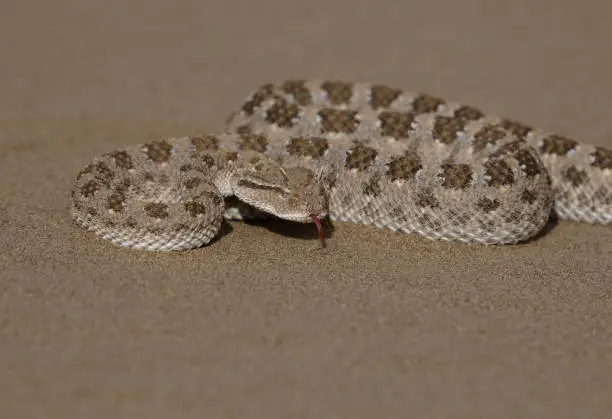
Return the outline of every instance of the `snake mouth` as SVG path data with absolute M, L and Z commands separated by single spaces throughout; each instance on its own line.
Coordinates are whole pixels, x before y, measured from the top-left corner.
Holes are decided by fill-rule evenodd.
M 314 223 L 317 230 L 318 236 L 319 241 L 321 245 L 321 247 L 325 247 L 325 243 L 322 224 L 319 218 L 316 214 L 312 214 L 311 217 Z

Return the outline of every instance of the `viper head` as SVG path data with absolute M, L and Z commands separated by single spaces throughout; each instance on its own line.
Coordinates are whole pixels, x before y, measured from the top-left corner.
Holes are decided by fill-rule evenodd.
M 314 222 L 321 239 L 322 231 L 320 220 L 328 215 L 326 195 L 320 181 L 320 176 L 316 176 L 311 170 L 301 167 L 283 167 L 279 165 L 268 165 L 265 169 L 241 171 L 231 178 L 232 191 L 239 200 L 260 210 L 282 219 L 302 223 Z

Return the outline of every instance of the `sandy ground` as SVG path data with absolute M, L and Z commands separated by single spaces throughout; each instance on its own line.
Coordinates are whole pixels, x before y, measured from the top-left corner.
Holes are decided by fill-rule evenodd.
M 121 1 L 3 1 L 0 25 L 0 417 L 5 418 L 470 418 L 611 418 L 612 316 L 612 228 L 560 222 L 530 244 L 508 247 L 480 247 L 442 243 L 351 224 L 337 223 L 324 251 L 312 252 L 314 232 L 284 223 L 249 225 L 231 222 L 222 238 L 206 248 L 179 254 L 146 253 L 113 247 L 76 227 L 68 215 L 69 191 L 74 174 L 93 156 L 119 146 L 160 137 L 220 130 L 227 115 L 250 91 L 265 82 L 292 77 L 367 80 L 435 94 L 598 145 L 612 146 L 612 60 L 609 53 L 611 3 L 607 1 L 441 0 L 436 2 L 380 1 Z

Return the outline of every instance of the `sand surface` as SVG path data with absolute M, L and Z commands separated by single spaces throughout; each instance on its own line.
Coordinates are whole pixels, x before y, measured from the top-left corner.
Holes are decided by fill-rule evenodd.
M 337 223 L 324 251 L 312 252 L 314 231 L 284 223 L 250 225 L 231 223 L 220 240 L 205 248 L 179 254 L 147 253 L 116 248 L 75 227 L 68 214 L 70 184 L 77 171 L 96 155 L 122 145 L 159 138 L 220 130 L 227 115 L 250 91 L 265 82 L 292 77 L 368 80 L 435 94 L 595 144 L 612 147 L 612 58 L 610 51 L 612 3 L 608 1 L 533 0 L 346 1 L 298 0 L 116 1 L 23 1 L 2 2 L 0 17 L 0 418 L 23 418 L 591 418 L 612 418 L 612 228 L 560 222 L 532 243 L 509 247 L 479 247 L 435 242 L 358 225 Z

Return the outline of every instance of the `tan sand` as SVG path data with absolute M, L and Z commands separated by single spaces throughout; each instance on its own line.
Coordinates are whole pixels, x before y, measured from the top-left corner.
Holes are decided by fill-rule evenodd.
M 612 418 L 612 259 L 612 228 L 561 222 L 536 241 L 521 246 L 489 248 L 440 243 L 363 226 L 338 223 L 323 251 L 313 252 L 315 230 L 282 223 L 251 225 L 232 223 L 224 236 L 208 247 L 180 254 L 147 253 L 116 248 L 75 227 L 67 212 L 73 175 L 93 156 L 115 147 L 173 134 L 181 135 L 222 129 L 225 116 L 258 84 L 290 77 L 325 77 L 375 81 L 436 94 L 596 144 L 612 146 L 612 60 L 610 51 L 612 3 L 606 1 L 517 0 L 513 1 L 441 0 L 435 2 L 381 1 L 133 1 L 3 2 L 0 20 L 0 418 L 8 418 L 520 418 Z

